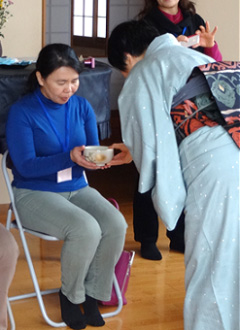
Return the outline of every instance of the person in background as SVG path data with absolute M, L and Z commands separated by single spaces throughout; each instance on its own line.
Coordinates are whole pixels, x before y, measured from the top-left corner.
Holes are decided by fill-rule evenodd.
M 215 36 L 218 29 L 216 26 L 211 33 L 209 22 L 204 20 L 201 16 L 196 13 L 196 8 L 194 2 L 187 0 L 145 0 L 144 8 L 140 12 L 138 15 L 138 19 L 143 19 L 156 28 L 160 34 L 169 33 L 173 34 L 179 41 L 188 41 L 188 37 L 197 34 L 200 36 L 199 43 L 193 46 L 194 49 L 207 55 L 218 61 L 222 61 L 222 56 L 215 40 Z
M 226 79 L 221 84 L 214 79 L 214 92 L 219 85 L 218 92 L 214 98 L 210 93 L 200 93 L 190 108 L 188 100 L 185 107 L 172 108 L 176 96 L 180 94 L 187 83 L 194 81 L 194 91 L 199 92 L 200 85 L 195 80 L 195 71 L 200 72 L 197 78 L 202 77 L 202 71 L 215 67 L 213 59 L 199 52 L 181 46 L 174 36 L 168 33 L 160 36 L 157 30 L 143 21 L 129 21 L 118 25 L 112 32 L 108 41 L 108 59 L 111 65 L 121 71 L 126 79 L 118 100 L 122 135 L 124 145 L 117 145 L 118 149 L 123 150 L 109 165 L 120 164 L 121 160 L 129 162 L 132 157 L 140 176 L 139 183 L 139 191 L 143 193 L 151 189 L 154 208 L 169 230 L 174 228 L 183 209 L 185 210 L 185 279 L 186 293 L 184 307 L 184 330 L 234 330 L 239 328 L 239 186 L 240 179 L 239 164 L 240 155 L 239 126 L 239 81 L 240 67 L 239 63 L 218 63 L 225 72 Z M 218 117 L 224 118 L 214 99 L 223 101 L 229 114 L 229 132 L 226 126 L 218 123 Z M 208 111 L 202 112 L 203 104 L 208 106 Z M 223 95 L 223 86 L 230 92 Z M 235 108 L 229 107 L 235 99 Z M 235 126 L 230 125 L 235 117 Z
M 12 234 L 0 223 L 0 330 L 7 330 L 8 325 L 7 308 L 7 303 L 8 291 L 14 275 L 19 254 L 18 246 Z
M 71 329 L 84 329 L 87 325 L 101 326 L 105 323 L 98 309 L 98 300 L 106 301 L 110 300 L 112 289 L 115 266 L 123 250 L 127 225 L 123 216 L 116 208 L 97 191 L 89 186 L 85 176 L 85 169 L 95 170 L 100 168 L 95 164 L 86 160 L 83 155 L 84 145 L 99 145 L 97 126 L 94 111 L 86 99 L 74 95 L 79 86 L 79 75 L 82 69 L 78 57 L 72 48 L 63 44 L 51 44 L 46 46 L 40 51 L 36 64 L 36 69 L 31 75 L 29 81 L 29 93 L 13 105 L 9 112 L 6 128 L 7 143 L 11 159 L 13 163 L 13 188 L 16 205 L 22 222 L 25 227 L 54 236 L 64 241 L 61 254 L 61 288 L 59 293 L 62 319 Z M 83 313 L 79 305 L 82 303 Z
M 209 22 L 204 22 L 203 18 L 196 13 L 196 8 L 193 1 L 186 0 L 145 0 L 144 7 L 138 15 L 138 19 L 144 20 L 156 28 L 160 34 L 169 33 L 173 34 L 179 41 L 188 41 L 188 36 L 198 34 L 200 38 L 199 44 L 194 45 L 193 49 L 210 56 L 217 61 L 221 61 L 222 57 L 217 44 L 215 37 L 217 30 L 216 26 L 211 33 Z M 138 177 L 134 194 L 133 207 L 133 223 L 135 240 L 141 243 L 141 254 L 143 258 L 154 260 L 160 260 L 162 256 L 156 245 L 158 237 L 159 224 L 157 214 L 153 206 L 151 196 L 151 190 L 143 194 L 139 193 L 137 188 L 139 183 L 139 177 Z M 184 213 L 182 213 L 174 231 L 167 231 L 167 235 L 170 240 L 170 249 L 176 251 L 183 253 L 185 248 L 184 243 Z

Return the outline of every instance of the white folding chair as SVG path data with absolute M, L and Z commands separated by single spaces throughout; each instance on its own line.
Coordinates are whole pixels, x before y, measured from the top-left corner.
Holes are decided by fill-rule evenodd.
M 10 203 L 7 215 L 6 227 L 9 231 L 12 228 L 18 229 L 26 258 L 33 283 L 35 291 L 36 292 L 23 294 L 17 296 L 9 297 L 9 301 L 13 301 L 27 298 L 36 296 L 39 304 L 40 309 L 44 319 L 50 326 L 55 327 L 63 327 L 67 325 L 63 322 L 54 322 L 48 317 L 42 296 L 52 293 L 58 292 L 60 288 L 41 291 L 40 289 L 30 253 L 25 235 L 27 233 L 35 236 L 44 240 L 53 241 L 58 241 L 57 238 L 43 233 L 27 229 L 21 224 L 21 220 L 19 216 L 15 205 L 13 193 L 9 173 L 7 167 L 7 161 L 8 151 L 6 151 L 2 158 L 2 169 L 8 192 L 10 200 Z M 115 274 L 113 284 L 116 291 L 118 299 L 118 304 L 114 311 L 102 314 L 103 318 L 111 317 L 119 314 L 123 306 L 122 296 L 116 276 Z M 12 213 L 15 217 L 15 220 L 12 221 Z M 11 314 L 11 307 L 9 310 Z
M 8 314 L 11 327 L 11 330 L 15 330 L 15 322 L 12 311 L 11 306 L 9 302 L 9 298 L 7 301 L 7 310 Z

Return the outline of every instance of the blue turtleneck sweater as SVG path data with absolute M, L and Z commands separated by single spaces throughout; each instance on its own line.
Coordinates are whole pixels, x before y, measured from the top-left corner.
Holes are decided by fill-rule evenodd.
M 57 192 L 72 191 L 79 189 L 87 185 L 83 173 L 84 169 L 71 161 L 70 154 L 70 150 L 76 146 L 89 145 L 99 145 L 97 128 L 95 116 L 93 109 L 86 99 L 73 95 L 67 103 L 62 105 L 55 103 L 44 97 L 39 89 L 34 93 L 26 95 L 12 106 L 9 113 L 6 129 L 7 141 L 9 152 L 14 165 L 13 170 L 13 187 L 36 190 Z M 72 180 L 59 183 L 57 183 L 57 172 L 70 167 L 72 168 Z M 69 110 L 69 145 L 65 151 L 60 140 L 65 141 L 66 132 L 66 115 L 67 107 Z M 60 141 L 50 123 L 48 116 L 53 124 L 59 134 Z M 45 114 L 42 105 L 44 106 L 49 116 Z M 41 99 L 42 106 L 37 97 Z

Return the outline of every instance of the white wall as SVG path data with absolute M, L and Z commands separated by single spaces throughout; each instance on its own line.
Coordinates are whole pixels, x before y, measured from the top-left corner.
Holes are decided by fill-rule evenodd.
M 210 22 L 211 30 L 216 26 L 218 26 L 218 30 L 216 35 L 216 39 L 219 45 L 219 48 L 223 56 L 223 60 L 240 60 L 240 4 L 239 0 L 230 0 L 221 2 L 220 0 L 196 0 L 197 13 L 202 16 L 204 20 L 208 20 Z
M 13 5 L 9 6 L 9 10 L 13 16 L 9 20 L 3 30 L 4 37 L 5 38 L 1 39 L 3 50 L 3 55 L 10 57 L 36 57 L 38 53 L 42 46 L 42 0 L 15 0 Z M 4 180 L 2 175 L 2 171 L 0 171 L 0 204 L 8 203 L 9 201 L 6 190 Z M 0 161 L 2 160 L 2 156 L 0 156 Z
M 6 27 L 2 30 L 5 37 L 1 40 L 3 48 L 3 55 L 10 57 L 36 57 L 38 53 L 42 46 L 42 0 L 15 0 L 13 5 L 9 6 L 8 9 L 13 15 L 6 24 Z

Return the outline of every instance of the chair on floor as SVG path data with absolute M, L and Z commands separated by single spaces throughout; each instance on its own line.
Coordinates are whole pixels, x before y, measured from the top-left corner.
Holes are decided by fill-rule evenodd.
M 67 325 L 63 322 L 54 322 L 48 317 L 43 299 L 43 295 L 54 293 L 59 291 L 59 288 L 49 290 L 41 291 L 39 285 L 37 277 L 34 268 L 30 252 L 25 235 L 27 233 L 42 239 L 50 241 L 58 241 L 57 238 L 43 233 L 27 229 L 21 224 L 21 220 L 19 216 L 15 205 L 11 182 L 7 166 L 7 161 L 8 151 L 6 151 L 2 158 L 2 169 L 8 192 L 10 200 L 10 203 L 7 215 L 6 227 L 9 231 L 12 228 L 18 229 L 26 258 L 33 283 L 35 292 L 31 293 L 28 293 L 16 296 L 9 297 L 9 302 L 13 301 L 27 298 L 36 296 L 38 301 L 39 306 L 43 317 L 48 324 L 53 327 L 63 327 Z M 114 274 L 114 279 L 113 286 L 116 291 L 118 299 L 118 304 L 114 311 L 102 314 L 103 318 L 111 317 L 117 315 L 121 311 L 123 304 L 122 296 L 116 276 Z M 10 305 L 8 310 L 10 316 L 11 310 Z M 15 217 L 15 220 L 12 220 L 12 213 Z M 14 323 L 13 316 L 12 319 Z

